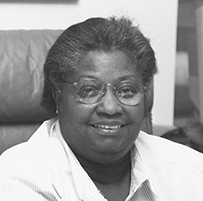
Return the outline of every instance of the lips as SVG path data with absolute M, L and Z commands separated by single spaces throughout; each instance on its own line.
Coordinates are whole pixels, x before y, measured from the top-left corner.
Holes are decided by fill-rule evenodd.
M 92 127 L 105 130 L 114 131 L 118 130 L 124 126 L 125 126 L 125 124 L 119 121 L 99 121 L 101 122 L 97 122 L 93 124 L 91 124 Z
M 94 127 L 108 130 L 114 130 L 118 129 L 122 127 L 122 125 L 110 125 L 112 126 L 108 125 L 91 125 Z

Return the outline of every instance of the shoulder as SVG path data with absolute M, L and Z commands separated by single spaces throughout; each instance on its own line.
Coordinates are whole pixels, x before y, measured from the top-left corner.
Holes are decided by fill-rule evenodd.
M 51 161 L 53 156 L 51 157 L 53 150 L 52 152 L 51 144 L 49 138 L 49 127 L 51 124 L 51 120 L 44 122 L 28 141 L 17 145 L 5 151 L 0 157 L 0 171 L 3 172 L 7 170 L 8 168 L 13 172 L 28 171 L 32 169 L 41 169 L 48 165 Z
M 49 131 L 52 121 L 48 121 L 43 123 L 41 127 L 35 132 L 28 142 L 23 143 L 13 147 L 4 152 L 0 157 L 0 193 L 5 200 L 43 200 L 60 200 L 59 190 L 61 195 L 61 193 L 59 165 L 58 164 L 58 158 L 56 154 L 58 147 L 58 143 L 55 147 L 55 141 L 50 139 Z
M 51 123 L 50 121 L 43 123 L 41 127 L 33 134 L 29 141 L 22 143 L 11 148 L 5 151 L 0 157 L 0 193 L 6 200 L 9 196 L 9 200 L 50 200 L 54 197 L 59 197 L 52 185 L 54 183 L 59 184 L 58 159 L 56 153 L 58 149 L 52 139 L 50 141 L 49 130 Z M 45 199 L 40 195 L 44 195 L 48 199 Z
M 203 170 L 203 154 L 199 152 L 198 152 L 191 148 L 181 144 L 177 143 L 171 141 L 158 136 L 155 136 L 147 134 L 141 131 L 136 141 L 136 146 L 143 157 L 148 161 L 157 160 L 161 160 L 171 162 L 178 162 L 178 163 L 187 161 L 188 162 L 192 162 L 197 163 L 201 165 Z
M 201 189 L 202 184 L 203 186 L 203 154 L 196 151 L 184 145 L 170 141 L 161 137 L 150 135 L 141 131 L 135 143 L 135 147 L 137 152 L 137 157 L 140 157 L 145 171 L 148 178 L 149 178 L 150 184 L 155 193 L 156 194 L 164 199 L 161 194 L 166 197 L 174 196 L 178 198 L 178 200 L 197 200 L 201 200 L 203 195 Z M 197 186 L 194 188 L 192 187 Z

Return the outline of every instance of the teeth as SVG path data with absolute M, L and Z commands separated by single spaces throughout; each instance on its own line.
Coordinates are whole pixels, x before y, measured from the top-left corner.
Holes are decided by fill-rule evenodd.
M 116 125 L 112 126 L 106 125 L 94 125 L 94 126 L 102 129 L 106 129 L 113 130 L 121 128 L 121 125 Z

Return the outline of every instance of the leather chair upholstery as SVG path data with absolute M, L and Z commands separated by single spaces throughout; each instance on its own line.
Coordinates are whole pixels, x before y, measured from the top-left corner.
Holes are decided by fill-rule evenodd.
M 40 101 L 43 88 L 43 66 L 48 50 L 63 30 L 6 30 L 4 31 L 0 31 L 0 154 L 10 147 L 28 140 L 29 138 L 43 121 L 50 118 L 49 114 L 44 109 L 40 107 Z M 143 130 L 152 133 L 151 113 L 149 113 L 143 124 Z

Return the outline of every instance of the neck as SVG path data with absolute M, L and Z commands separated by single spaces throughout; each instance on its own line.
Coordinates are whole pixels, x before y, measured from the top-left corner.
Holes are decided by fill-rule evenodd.
M 106 184 L 115 183 L 121 181 L 127 175 L 129 175 L 131 168 L 130 152 L 128 152 L 124 157 L 117 161 L 113 163 L 107 164 L 99 164 L 84 158 L 76 154 L 76 156 L 82 166 L 91 178 L 94 181 L 102 184 Z

